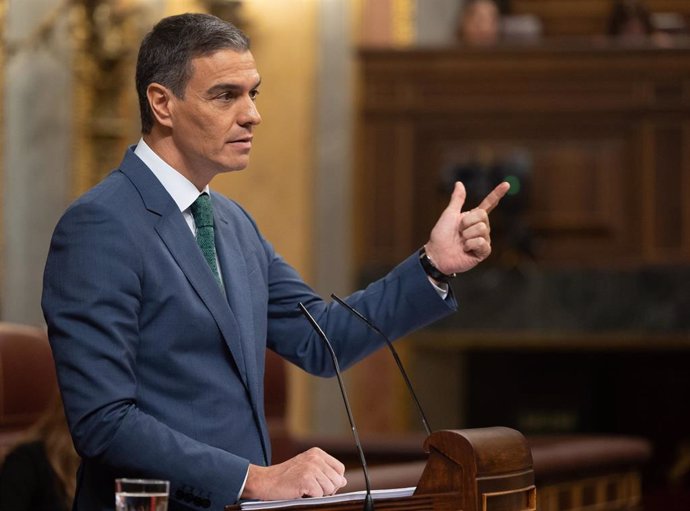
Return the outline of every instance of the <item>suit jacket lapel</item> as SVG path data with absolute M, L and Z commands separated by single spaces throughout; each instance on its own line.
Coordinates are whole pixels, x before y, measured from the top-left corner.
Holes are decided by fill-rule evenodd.
M 186 223 L 180 212 L 176 210 L 179 215 L 172 214 L 162 217 L 156 226 L 157 231 L 191 284 L 214 318 L 232 354 L 245 385 L 248 383 L 245 359 L 240 339 L 241 335 L 239 326 L 235 316 L 229 308 L 226 298 L 223 294 Z
M 253 330 L 253 313 L 251 301 L 247 299 L 251 290 L 245 256 L 241 250 L 242 244 L 235 229 L 233 229 L 231 223 L 215 207 L 214 211 L 216 236 L 216 246 L 228 302 L 235 316 L 244 320 L 238 323 L 240 332 L 239 338 L 245 361 L 250 393 L 254 403 L 258 403 L 261 394 L 258 378 L 258 370 L 256 360 L 256 347 L 254 343 L 255 334 Z
M 258 350 L 256 335 L 254 328 L 253 308 L 250 300 L 251 286 L 243 244 L 230 218 L 224 217 L 219 208 L 214 208 L 216 235 L 216 245 L 223 279 L 229 304 L 236 317 L 241 317 L 240 325 L 240 340 L 246 363 L 246 370 L 249 384 L 248 388 L 257 423 L 260 429 L 266 464 L 270 464 L 270 440 L 268 430 L 262 412 L 262 383 L 259 378 L 260 374 L 256 358 Z
M 182 214 L 173 200 L 153 174 L 130 149 L 126 154 L 121 169 L 130 179 L 141 195 L 147 209 L 160 217 L 154 227 L 164 243 L 196 292 L 214 318 L 231 353 L 244 384 L 250 389 L 241 339 L 241 331 L 238 323 L 201 252 Z

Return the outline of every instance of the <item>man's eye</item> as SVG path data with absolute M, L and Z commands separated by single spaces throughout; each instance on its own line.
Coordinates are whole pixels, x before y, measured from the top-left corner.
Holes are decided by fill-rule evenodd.
M 234 99 L 235 98 L 235 94 L 231 92 L 225 92 L 216 97 L 218 98 L 217 99 L 224 101 L 230 101 Z
M 255 89 L 253 90 L 251 90 L 249 94 L 250 97 L 253 101 L 256 100 L 256 99 L 259 94 L 259 90 Z

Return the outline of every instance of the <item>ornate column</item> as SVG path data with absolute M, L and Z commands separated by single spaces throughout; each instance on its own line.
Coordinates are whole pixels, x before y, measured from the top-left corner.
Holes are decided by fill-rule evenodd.
M 75 26 L 73 32 L 75 47 L 73 96 L 74 100 L 73 152 L 75 160 L 72 182 L 73 195 L 77 196 L 94 185 L 119 163 L 128 144 L 135 143 L 139 135 L 139 123 L 138 106 L 134 84 L 136 56 L 141 38 L 164 12 L 167 7 L 166 2 L 135 0 L 81 0 L 73 4 Z
M 5 36 L 6 11 L 7 7 L 6 0 L 0 0 L 0 98 L 5 98 Z M 5 232 L 4 217 L 4 207 L 0 207 L 0 261 L 4 261 L 5 257 L 4 230 Z M 0 154 L 4 154 L 5 126 L 4 101 L 0 106 Z M 0 160 L 0 205 L 4 204 L 5 196 L 7 189 L 5 182 L 4 162 Z M 0 263 L 0 290 L 4 281 L 5 265 Z M 2 297 L 0 294 L 0 320 L 2 317 Z
M 71 165 L 70 143 L 71 91 L 69 20 L 62 0 L 35 0 L 31 2 L 11 0 L 2 2 L 4 18 L 4 48 L 3 119 L 2 166 L 3 250 L 2 255 L 1 320 L 41 325 L 43 321 L 40 305 L 43 269 L 49 240 L 56 222 L 68 200 L 67 186 Z

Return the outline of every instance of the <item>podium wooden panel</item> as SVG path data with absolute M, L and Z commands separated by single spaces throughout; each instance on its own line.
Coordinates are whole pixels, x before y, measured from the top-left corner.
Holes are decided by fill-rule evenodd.
M 522 434 L 510 428 L 495 427 L 463 430 L 444 430 L 433 433 L 425 443 L 425 449 L 430 455 L 414 494 L 410 497 L 374 501 L 376 511 L 532 511 L 536 510 L 536 493 L 531 452 Z M 364 505 L 362 501 L 323 505 L 297 505 L 285 509 L 296 511 L 360 511 Z M 226 505 L 226 511 L 239 511 L 240 505 Z

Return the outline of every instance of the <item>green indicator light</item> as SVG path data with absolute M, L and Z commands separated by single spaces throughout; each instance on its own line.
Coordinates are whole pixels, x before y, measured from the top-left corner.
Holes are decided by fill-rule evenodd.
M 504 180 L 510 184 L 510 188 L 508 192 L 508 195 L 517 195 L 520 191 L 521 186 L 520 181 L 516 176 L 510 175 L 511 176 L 506 176 Z

